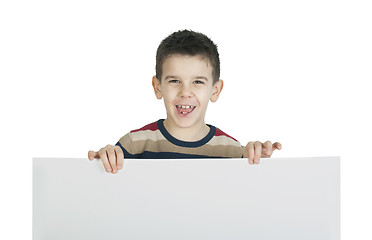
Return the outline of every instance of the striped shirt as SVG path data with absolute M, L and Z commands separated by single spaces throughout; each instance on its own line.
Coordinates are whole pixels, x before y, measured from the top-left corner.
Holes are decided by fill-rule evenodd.
M 212 125 L 208 125 L 210 129 L 209 133 L 201 140 L 194 142 L 188 142 L 179 140 L 173 137 L 165 128 L 163 123 L 165 119 L 161 119 L 139 129 L 131 131 L 120 139 L 115 145 L 120 146 L 124 154 L 124 158 L 164 159 L 195 158 L 243 158 L 244 148 L 238 141 Z

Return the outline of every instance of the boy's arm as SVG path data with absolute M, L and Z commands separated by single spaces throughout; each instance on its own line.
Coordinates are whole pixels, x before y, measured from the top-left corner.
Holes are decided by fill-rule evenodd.
M 266 158 L 270 158 L 275 149 L 282 150 L 282 145 L 278 142 L 274 142 L 276 143 L 272 144 L 271 141 L 267 141 L 264 143 L 262 143 L 258 141 L 255 142 L 250 142 L 246 145 L 244 149 L 244 153 L 243 157 L 248 159 L 250 164 L 259 164 L 260 160 L 261 157 Z

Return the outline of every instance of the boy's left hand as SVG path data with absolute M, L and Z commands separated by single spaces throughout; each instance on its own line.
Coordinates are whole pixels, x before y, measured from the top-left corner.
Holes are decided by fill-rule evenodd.
M 281 150 L 282 148 L 281 144 L 278 142 L 274 142 L 276 143 L 272 144 L 271 141 L 267 141 L 264 143 L 262 143 L 258 141 L 254 142 L 249 142 L 246 146 L 244 152 L 244 158 L 248 158 L 250 164 L 259 164 L 261 156 L 263 158 L 270 158 L 275 149 Z

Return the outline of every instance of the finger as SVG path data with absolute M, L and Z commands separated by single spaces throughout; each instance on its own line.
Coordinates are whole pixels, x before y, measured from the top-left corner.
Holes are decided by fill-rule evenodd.
M 116 154 L 117 164 L 117 168 L 118 170 L 122 169 L 123 165 L 124 155 L 122 150 L 119 146 L 115 146 L 114 149 L 114 150 Z
M 106 150 L 105 148 L 101 148 L 99 152 L 100 158 L 107 172 L 111 172 L 111 168 L 109 163 L 107 155 Z
M 114 150 L 112 146 L 108 146 L 107 148 L 107 152 L 108 160 L 111 166 L 112 172 L 115 174 L 117 172 L 116 159 L 116 155 Z
M 258 141 L 256 141 L 254 145 L 255 149 L 254 150 L 254 162 L 255 164 L 259 164 L 261 155 L 262 147 L 262 143 Z
M 282 149 L 282 145 L 278 142 L 275 142 L 273 145 L 274 149 L 282 150 L 280 149 Z
M 271 156 L 272 152 L 272 143 L 271 141 L 266 141 L 263 145 L 264 147 L 264 149 L 265 151 L 261 153 L 264 154 L 268 156 Z
M 248 160 L 250 164 L 253 164 L 254 156 L 254 142 L 249 142 L 246 147 L 246 148 L 248 152 Z
M 99 153 L 91 150 L 88 152 L 88 159 L 90 160 L 94 160 L 94 158 L 99 158 Z

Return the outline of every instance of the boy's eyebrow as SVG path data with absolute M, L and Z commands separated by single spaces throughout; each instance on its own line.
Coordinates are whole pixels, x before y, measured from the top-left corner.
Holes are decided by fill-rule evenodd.
M 179 77 L 175 76 L 169 75 L 165 77 L 165 80 L 170 79 L 176 79 Z
M 179 77 L 177 76 L 169 75 L 165 77 L 165 80 L 170 79 L 179 79 Z M 207 81 L 208 81 L 208 78 L 204 76 L 195 76 L 194 79 L 203 79 Z
M 194 78 L 199 79 L 203 79 L 207 81 L 208 81 L 208 78 L 204 76 L 197 76 Z

